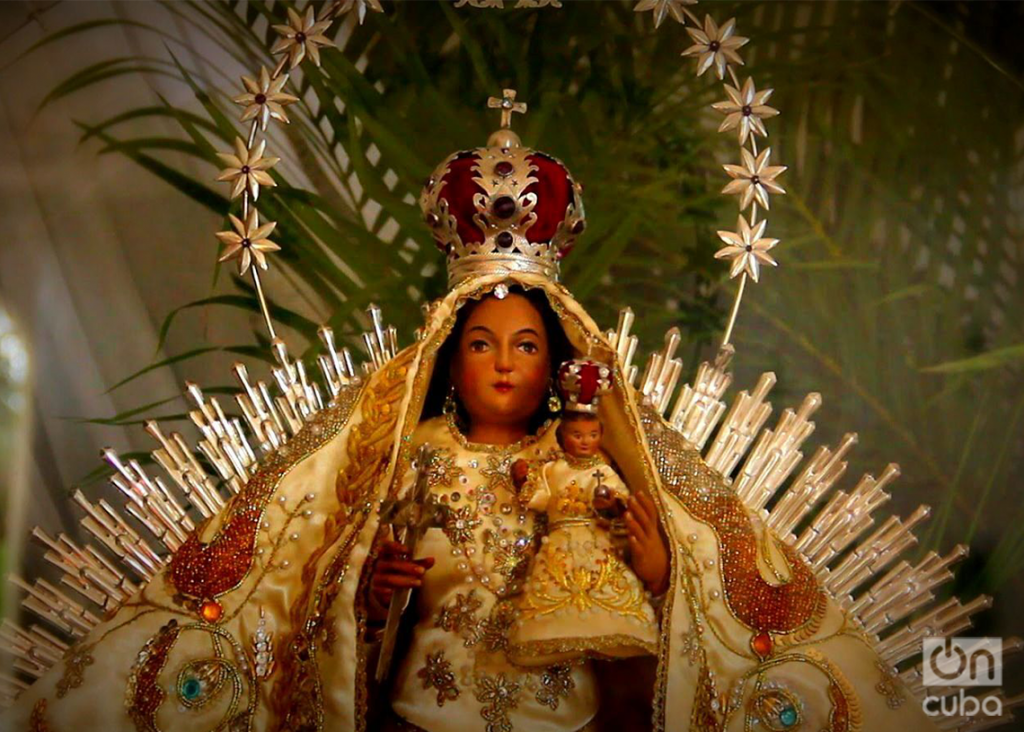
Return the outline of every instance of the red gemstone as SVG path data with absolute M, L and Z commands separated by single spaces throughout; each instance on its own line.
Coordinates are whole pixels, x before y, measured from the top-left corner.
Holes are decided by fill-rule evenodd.
M 202 605 L 200 609 L 200 613 L 204 620 L 211 623 L 215 623 L 221 617 L 223 610 L 222 606 L 218 602 L 211 600 L 206 600 Z
M 508 247 L 512 245 L 513 241 L 513 235 L 506 231 L 497 234 L 496 241 L 501 247 Z
M 493 210 L 496 216 L 503 219 L 506 219 L 512 216 L 516 210 L 516 202 L 511 196 L 502 196 L 495 201 L 493 205 Z
M 494 170 L 497 175 L 504 177 L 511 175 L 514 170 L 513 164 L 507 161 L 502 161 L 497 163 Z
M 751 644 L 752 650 L 761 658 L 765 658 L 770 655 L 773 649 L 773 643 L 770 634 L 766 632 L 761 632 L 753 637 Z

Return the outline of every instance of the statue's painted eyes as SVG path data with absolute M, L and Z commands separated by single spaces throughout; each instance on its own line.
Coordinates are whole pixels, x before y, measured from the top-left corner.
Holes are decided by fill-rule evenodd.
M 524 352 L 530 354 L 536 354 L 539 350 L 539 346 L 535 342 L 531 341 L 524 341 L 519 344 L 519 348 Z
M 481 339 L 475 339 L 468 344 L 468 349 L 472 352 L 477 353 L 481 353 L 487 350 L 489 346 L 488 341 Z

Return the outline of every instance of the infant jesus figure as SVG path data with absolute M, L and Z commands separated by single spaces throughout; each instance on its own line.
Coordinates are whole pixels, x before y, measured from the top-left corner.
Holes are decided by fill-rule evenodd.
M 657 621 L 641 581 L 621 558 L 611 536 L 609 521 L 623 514 L 630 491 L 601 453 L 603 427 L 598 414 L 598 399 L 610 390 L 609 367 L 591 360 L 571 360 L 560 366 L 558 380 L 564 405 L 557 433 L 560 447 L 543 462 L 516 461 L 511 471 L 521 505 L 547 516 L 548 532 L 530 565 L 522 593 L 516 599 L 518 615 L 509 637 L 508 655 L 511 662 L 521 666 L 546 666 L 586 657 L 606 659 L 656 653 Z

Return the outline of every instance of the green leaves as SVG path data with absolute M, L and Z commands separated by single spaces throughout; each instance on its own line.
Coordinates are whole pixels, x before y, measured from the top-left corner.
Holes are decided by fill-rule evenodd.
M 920 369 L 925 373 L 954 374 L 965 373 L 1003 368 L 1011 365 L 1024 363 L 1024 344 L 1014 345 L 996 349 L 974 356 L 938 364 Z

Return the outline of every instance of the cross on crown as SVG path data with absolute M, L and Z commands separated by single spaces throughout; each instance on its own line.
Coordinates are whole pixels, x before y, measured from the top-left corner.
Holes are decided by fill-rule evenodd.
M 493 97 L 488 98 L 488 108 L 502 109 L 501 128 L 508 129 L 511 127 L 512 113 L 525 113 L 527 110 L 527 104 L 522 102 L 515 102 L 517 93 L 515 89 L 503 89 L 503 95 L 501 98 Z

